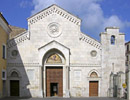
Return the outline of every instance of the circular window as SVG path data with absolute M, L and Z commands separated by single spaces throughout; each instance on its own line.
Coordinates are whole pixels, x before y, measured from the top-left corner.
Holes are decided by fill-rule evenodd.
M 18 51 L 17 50 L 13 50 L 11 53 L 12 56 L 15 57 L 18 55 Z
M 91 55 L 92 57 L 96 57 L 97 53 L 97 51 L 93 50 L 92 52 L 91 50 Z
M 57 23 L 52 23 L 48 25 L 48 34 L 52 37 L 58 37 L 61 33 L 61 29 L 59 24 Z

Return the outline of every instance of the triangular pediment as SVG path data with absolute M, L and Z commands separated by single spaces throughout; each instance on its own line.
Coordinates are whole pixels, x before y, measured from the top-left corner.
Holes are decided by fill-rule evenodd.
M 60 7 L 54 4 L 48 7 L 49 8 L 44 9 L 41 11 L 28 18 L 28 20 L 29 24 L 33 24 L 39 20 L 40 20 L 47 17 L 48 16 L 53 14 L 57 14 L 61 16 L 69 21 L 73 22 L 74 24 L 79 25 L 81 24 L 81 19 L 73 15 Z
M 46 53 L 51 50 L 55 50 L 53 49 L 60 51 L 64 56 L 66 60 L 66 65 L 70 65 L 69 64 L 70 59 L 69 61 L 70 56 L 69 58 L 70 54 L 70 49 L 62 44 L 54 40 L 44 45 L 39 48 L 38 47 L 39 55 L 39 59 L 41 59 L 40 63 L 38 64 L 42 65 L 42 60 L 44 55 L 45 56 Z
M 68 49 L 69 51 L 69 48 L 58 42 L 54 40 L 50 42 L 39 48 L 37 49 L 40 50 L 47 47 L 47 49 L 49 45 L 51 48 L 54 48 L 58 46 L 64 48 L 64 49 Z

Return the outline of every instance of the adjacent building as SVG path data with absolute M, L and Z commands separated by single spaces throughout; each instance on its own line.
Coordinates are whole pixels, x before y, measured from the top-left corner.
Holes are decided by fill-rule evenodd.
M 130 100 L 130 41 L 125 44 L 126 48 L 126 77 L 127 91 L 127 100 Z
M 128 88 L 128 76 L 129 72 L 128 74 L 130 67 L 129 69 L 130 63 L 130 41 L 125 43 L 126 51 L 126 82 Z
M 49 7 L 28 18 L 28 30 L 25 31 L 17 35 L 8 41 L 8 48 L 7 71 L 7 80 L 8 96 L 33 97 L 50 97 L 54 96 L 65 97 L 88 97 L 92 96 L 107 97 L 123 97 L 123 93 L 124 95 L 122 84 L 125 83 L 125 35 L 119 32 L 119 27 L 107 27 L 104 32 L 100 34 L 101 41 L 100 42 L 94 39 L 80 31 L 81 19 L 75 16 L 56 5 L 53 5 Z
M 0 11 L 0 97 L 4 96 L 5 95 L 7 91 L 6 90 L 6 69 L 7 63 L 6 65 L 7 61 L 7 52 L 6 54 L 7 51 L 6 46 L 7 48 L 6 44 L 8 39 L 8 36 L 11 30 L 8 23 Z
M 130 41 L 126 43 L 125 42 L 126 50 L 126 66 L 129 66 L 130 64 Z
M 25 31 L 26 31 L 26 29 L 14 26 L 10 25 L 9 27 L 10 27 L 12 31 L 11 31 L 9 35 L 9 39 L 11 39 L 16 38 L 14 37 L 21 33 Z

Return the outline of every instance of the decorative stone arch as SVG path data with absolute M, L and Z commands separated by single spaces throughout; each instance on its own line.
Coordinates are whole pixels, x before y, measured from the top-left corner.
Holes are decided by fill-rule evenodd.
M 62 80 L 63 86 L 62 84 L 62 89 L 59 90 L 62 90 L 63 94 L 62 96 L 64 97 L 68 97 L 69 96 L 65 94 L 69 94 L 69 72 L 70 56 L 70 49 L 56 41 L 51 41 L 51 42 L 43 46 L 38 49 L 39 55 L 39 63 L 41 67 L 42 72 L 41 75 L 42 75 L 41 88 L 43 92 L 42 95 L 43 93 L 43 97 L 46 97 L 48 92 L 47 91 L 47 84 L 49 83 L 45 83 L 49 81 L 46 81 L 46 79 L 48 74 L 45 73 L 47 73 L 47 69 L 50 70 L 47 68 L 62 68 L 62 73 L 63 77 L 62 77 L 63 79 Z M 61 63 L 50 63 L 52 64 L 46 63 L 46 62 L 49 57 L 53 56 L 53 54 L 55 55 L 56 53 L 56 57 L 57 55 L 60 60 L 61 58 Z
M 56 41 L 51 41 L 51 42 L 43 46 L 38 49 L 39 53 L 39 63 L 41 67 L 43 64 L 43 59 L 46 54 L 47 53 L 49 53 L 47 52 L 53 49 L 55 49 L 61 52 L 63 53 L 61 54 L 63 54 L 66 61 L 65 65 L 68 66 L 69 66 L 70 59 L 69 55 L 70 57 L 70 49 L 68 48 Z
M 94 73 L 98 74 L 96 75 L 98 76 L 94 78 L 99 78 L 100 76 L 99 72 L 96 70 L 94 69 L 90 71 L 88 75 L 89 78 L 93 78 L 90 76 Z
M 43 62 L 43 65 L 48 64 L 66 64 L 66 59 L 63 53 L 57 49 L 54 48 L 46 52 L 45 57 L 44 55 L 42 62 L 43 60 L 42 64 Z
M 8 77 L 11 78 L 13 72 L 17 73 L 18 74 L 18 78 L 21 78 L 21 74 L 17 69 L 13 69 L 9 72 Z

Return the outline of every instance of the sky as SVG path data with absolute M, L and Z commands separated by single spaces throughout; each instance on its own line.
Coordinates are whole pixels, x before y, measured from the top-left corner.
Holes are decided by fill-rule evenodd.
M 53 5 L 51 4 L 56 4 L 62 8 L 66 10 L 72 14 L 79 17 L 82 21 L 81 26 L 81 31 L 86 34 L 100 41 L 100 37 L 99 35 L 100 33 L 105 31 L 105 27 L 109 27 L 114 26 L 119 27 L 121 33 L 125 33 L 125 40 L 126 42 L 130 41 L 130 0 L 0 0 L 0 13 L 1 11 L 4 17 L 5 17 L 9 24 L 15 26 L 28 29 L 27 22 L 27 18 L 28 18 L 34 14 L 47 7 Z

